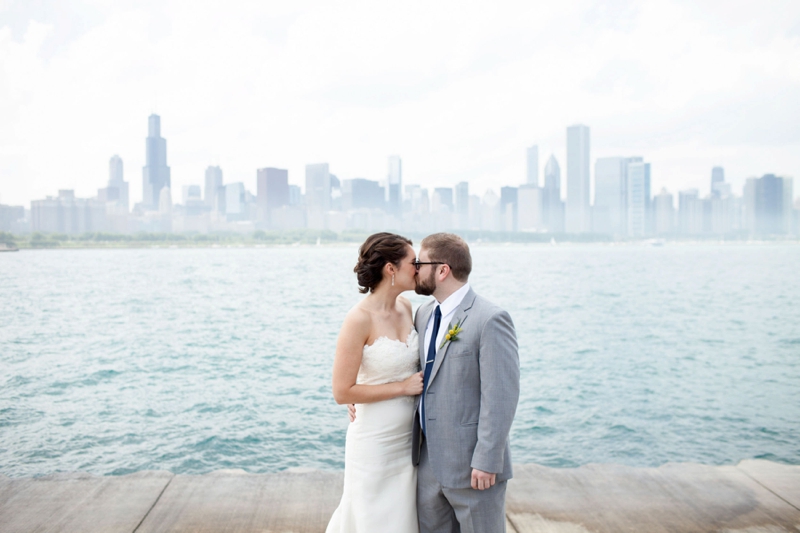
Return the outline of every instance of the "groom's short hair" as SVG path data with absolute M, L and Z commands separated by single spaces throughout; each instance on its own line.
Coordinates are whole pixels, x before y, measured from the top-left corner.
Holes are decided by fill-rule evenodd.
M 466 282 L 471 272 L 472 264 L 471 256 L 468 244 L 460 236 L 449 233 L 435 233 L 424 238 L 421 244 L 421 248 L 428 250 L 429 258 L 432 261 L 441 262 L 448 265 L 455 279 L 459 281 Z

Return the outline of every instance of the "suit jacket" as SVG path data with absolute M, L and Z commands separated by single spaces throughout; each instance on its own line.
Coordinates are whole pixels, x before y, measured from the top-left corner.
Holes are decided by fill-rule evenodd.
M 514 326 L 509 313 L 479 296 L 471 288 L 457 309 L 450 324 L 441 324 L 441 328 L 451 328 L 458 321 L 463 330 L 454 341 L 450 341 L 438 351 L 424 398 L 427 430 L 425 437 L 432 471 L 441 485 L 448 488 L 470 488 L 472 468 L 497 474 L 497 482 L 512 478 L 512 469 L 508 436 L 519 398 L 519 356 Z M 419 307 L 414 322 L 420 338 L 420 361 L 423 369 L 428 348 L 424 341 L 428 322 L 437 302 L 433 300 Z M 412 462 L 418 466 L 422 437 L 418 409 L 412 430 Z

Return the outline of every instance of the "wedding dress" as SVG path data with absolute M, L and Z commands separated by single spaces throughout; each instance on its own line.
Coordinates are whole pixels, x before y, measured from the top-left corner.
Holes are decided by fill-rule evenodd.
M 413 396 L 403 396 L 374 403 L 356 405 L 356 420 L 348 426 L 346 438 L 344 486 L 342 498 L 327 527 L 326 533 L 418 533 L 418 523 L 416 504 L 417 472 L 411 461 L 411 435 L 415 405 Z M 406 342 L 380 337 L 371 345 L 364 346 L 357 384 L 375 385 L 404 380 L 417 371 L 419 366 L 418 335 L 413 329 Z

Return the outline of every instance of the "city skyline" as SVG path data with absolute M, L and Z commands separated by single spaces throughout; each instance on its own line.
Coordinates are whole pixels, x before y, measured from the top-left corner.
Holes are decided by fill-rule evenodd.
M 546 161 L 542 160 L 538 144 L 531 144 L 523 148 L 521 155 L 524 159 L 524 173 L 508 183 L 496 183 L 486 189 L 483 193 L 510 187 L 529 185 L 560 191 L 558 198 L 566 203 L 572 182 L 575 205 L 577 219 L 572 233 L 586 232 L 588 208 L 608 208 L 610 200 L 603 194 L 609 179 L 622 180 L 630 163 L 644 163 L 641 156 L 593 157 L 591 147 L 592 132 L 590 127 L 583 124 L 575 124 L 566 127 L 565 167 L 569 169 L 570 148 L 573 152 L 574 180 L 570 181 L 569 170 L 564 175 L 554 149 Z M 140 201 L 129 200 L 129 190 L 118 193 L 124 195 L 124 206 L 139 204 L 145 209 L 158 210 L 162 188 L 170 189 L 172 203 L 181 192 L 171 185 L 171 170 L 167 163 L 167 139 L 161 136 L 161 116 L 152 112 L 148 117 L 144 151 L 146 164 L 142 169 L 142 196 Z M 248 190 L 259 190 L 262 173 L 268 170 L 284 172 L 287 186 L 298 187 L 304 196 L 311 188 L 313 202 L 318 202 L 324 210 L 330 209 L 331 177 L 341 182 L 330 170 L 330 162 L 305 163 L 305 174 L 299 179 L 286 169 L 272 166 L 256 168 L 256 175 L 246 179 L 234 180 Z M 376 181 L 384 184 L 387 209 L 399 212 L 398 205 L 403 196 L 402 157 L 398 155 L 389 155 L 387 172 L 381 176 L 343 178 L 347 180 Z M 207 165 L 199 178 L 185 181 L 182 189 L 199 186 L 204 203 L 213 206 L 215 192 L 223 181 L 223 170 L 220 165 Z M 711 176 L 707 194 L 717 198 L 723 190 L 728 194 L 737 192 L 730 181 L 726 181 L 724 167 L 715 165 L 711 169 Z M 108 160 L 105 178 L 109 186 L 115 183 L 131 181 L 131 177 L 124 174 L 124 159 L 116 153 Z M 656 188 L 651 185 L 650 162 L 641 171 L 647 173 L 647 187 L 639 191 L 642 203 L 654 199 Z M 739 195 L 743 195 L 748 180 L 777 172 L 765 171 L 746 178 L 739 189 Z M 701 180 L 681 190 L 696 189 L 702 197 L 704 187 Z M 608 177 L 608 164 L 612 167 L 621 164 L 618 176 Z M 569 226 L 569 207 L 565 205 L 565 225 Z M 627 198 L 630 194 L 620 182 L 622 195 Z M 96 189 L 104 201 L 105 189 Z M 405 180 L 405 183 L 421 187 L 422 184 Z M 460 183 L 470 183 L 464 180 L 450 186 L 455 190 Z M 77 190 L 59 186 L 55 190 Z M 793 198 L 800 198 L 800 190 L 796 190 Z M 553 180 L 558 180 L 558 187 L 552 188 Z M 443 188 L 435 185 L 428 185 L 430 189 Z M 36 197 L 23 204 L 28 207 Z M 618 223 L 627 224 L 627 220 L 620 219 Z M 716 184 L 720 184 L 723 189 L 717 189 Z M 598 178 L 601 186 L 598 192 Z M 145 201 L 149 194 L 151 201 Z
M 565 124 L 590 124 L 592 165 L 595 158 L 639 154 L 653 165 L 652 188 L 680 190 L 699 184 L 706 194 L 708 167 L 724 166 L 727 182 L 740 191 L 747 178 L 771 172 L 784 176 L 800 176 L 800 107 L 795 96 L 800 85 L 794 66 L 800 46 L 800 6 L 789 1 L 760 4 L 755 17 L 751 7 L 710 2 L 699 6 L 674 0 L 637 4 L 576 1 L 549 6 L 505 2 L 470 7 L 444 3 L 433 6 L 325 5 L 255 6 L 234 2 L 216 8 L 179 5 L 94 5 L 18 2 L 0 10 L 0 53 L 5 58 L 0 83 L 2 123 L 0 127 L 0 203 L 21 205 L 66 186 L 87 197 L 106 182 L 105 165 L 110 154 L 120 154 L 129 170 L 146 166 L 139 130 L 140 118 L 153 112 L 169 118 L 162 135 L 169 140 L 173 193 L 195 182 L 208 165 L 224 167 L 227 179 L 256 187 L 252 170 L 270 165 L 288 170 L 291 184 L 302 186 L 305 164 L 327 161 L 341 179 L 384 177 L 387 154 L 402 154 L 405 182 L 452 187 L 465 180 L 477 191 L 500 183 L 515 183 L 526 171 L 525 148 L 536 142 L 541 163 L 554 153 L 566 174 Z M 139 186 L 131 188 L 131 204 L 141 200 Z
M 465 230 L 583 235 L 607 235 L 614 238 L 645 238 L 654 235 L 771 235 L 800 233 L 800 200 L 794 201 L 793 178 L 766 174 L 759 178 L 749 178 L 739 197 L 725 179 L 724 167 L 712 167 L 709 194 L 701 197 L 697 188 L 678 190 L 678 200 L 664 187 L 658 195 L 652 195 L 652 166 L 642 156 L 596 158 L 594 181 L 591 177 L 591 128 L 581 124 L 567 126 L 567 157 L 566 195 L 561 196 L 560 169 L 554 154 L 546 162 L 543 183 L 538 180 L 538 144 L 526 148 L 526 174 L 519 184 L 501 185 L 499 197 L 489 188 L 483 195 L 471 194 L 469 181 L 461 181 L 454 187 L 424 187 L 417 183 L 403 186 L 402 159 L 397 155 L 388 156 L 387 177 L 378 181 L 361 178 L 341 179 L 331 172 L 328 162 L 305 165 L 305 190 L 289 183 L 288 170 L 272 167 L 258 168 L 256 195 L 241 182 L 225 183 L 223 170 L 217 165 L 206 168 L 204 185 L 183 185 L 180 204 L 173 206 L 166 142 L 160 133 L 161 117 L 152 113 L 148 118 L 145 151 L 148 163 L 142 170 L 143 199 L 129 212 L 129 183 L 124 180 L 124 161 L 116 154 L 109 161 L 107 187 L 98 189 L 96 197 L 80 198 L 71 189 L 59 189 L 58 195 L 31 201 L 30 217 L 21 218 L 18 207 L 0 205 L 1 229 L 72 234 L 106 232 L 134 233 L 144 231 L 205 233 L 209 232 L 302 229 L 343 231 L 348 230 Z

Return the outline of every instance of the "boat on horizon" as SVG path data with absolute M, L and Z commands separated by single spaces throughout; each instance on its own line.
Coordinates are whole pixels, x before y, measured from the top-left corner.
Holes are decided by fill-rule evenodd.
M 19 251 L 19 248 L 11 244 L 5 243 L 0 243 L 0 252 L 14 252 Z

